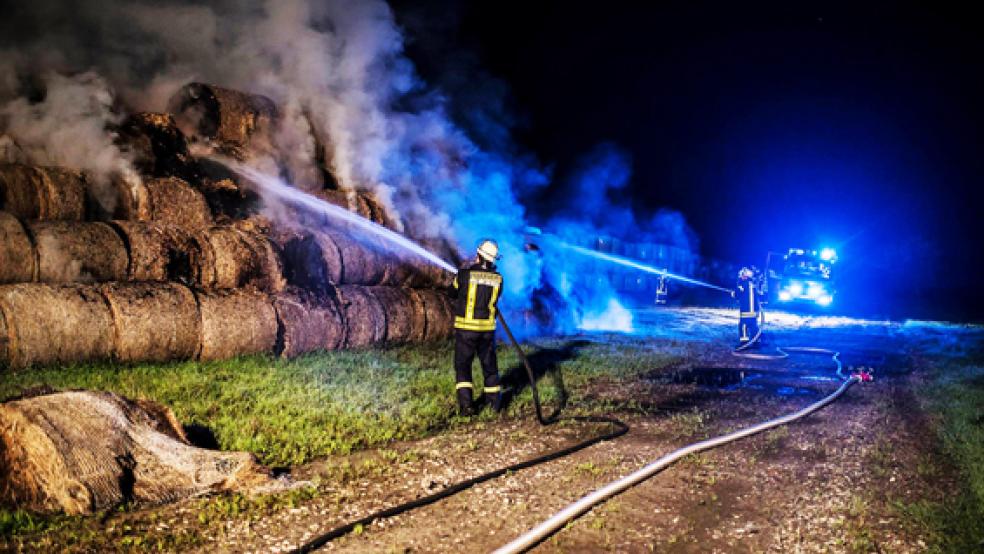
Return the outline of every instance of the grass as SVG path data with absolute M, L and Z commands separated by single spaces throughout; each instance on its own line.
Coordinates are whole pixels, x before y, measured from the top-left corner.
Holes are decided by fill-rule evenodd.
M 984 367 L 973 366 L 957 368 L 948 367 L 932 376 L 933 379 L 927 388 L 924 409 L 931 413 L 939 414 L 938 429 L 943 447 L 949 458 L 956 466 L 965 485 L 959 493 L 949 496 L 942 502 L 921 501 L 907 504 L 898 503 L 896 507 L 908 520 L 928 534 L 932 541 L 930 548 L 935 552 L 958 553 L 984 551 Z M 936 473 L 938 468 L 917 467 L 917 471 Z
M 253 452 L 265 464 L 278 466 L 303 464 L 321 456 L 347 453 L 400 440 L 418 439 L 457 424 L 450 342 L 375 350 L 319 353 L 288 361 L 263 356 L 246 357 L 227 361 L 202 363 L 192 362 L 122 366 L 111 364 L 90 364 L 29 370 L 7 374 L 0 384 L 0 401 L 45 385 L 57 389 L 81 388 L 112 391 L 127 397 L 155 400 L 172 408 L 181 422 L 210 429 L 221 449 Z M 564 379 L 541 379 L 541 396 L 545 402 L 557 401 L 560 395 L 554 382 L 562 382 L 569 392 L 596 378 L 627 379 L 673 361 L 666 353 L 639 346 L 589 344 L 558 364 Z M 528 388 L 514 400 L 509 412 L 515 415 L 527 413 L 532 402 Z M 499 362 L 503 372 L 518 364 L 513 350 L 499 346 Z M 563 343 L 555 342 L 543 346 L 559 349 Z M 576 404 L 578 399 L 575 393 L 568 400 Z

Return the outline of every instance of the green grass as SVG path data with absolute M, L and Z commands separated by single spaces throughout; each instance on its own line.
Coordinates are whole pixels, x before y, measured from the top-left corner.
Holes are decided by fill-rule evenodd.
M 127 397 L 152 399 L 172 408 L 181 422 L 210 428 L 222 449 L 253 452 L 266 465 L 297 465 L 329 454 L 344 454 L 394 441 L 420 438 L 461 423 L 455 416 L 454 379 L 451 367 L 452 345 L 448 343 L 373 350 L 319 353 L 288 361 L 262 356 L 246 357 L 228 361 L 201 363 L 191 362 L 121 366 L 110 364 L 88 364 L 8 373 L 0 384 L 0 401 L 35 387 L 48 386 L 57 389 L 81 388 L 112 391 Z M 573 402 L 578 388 L 596 377 L 627 379 L 672 361 L 669 355 L 641 346 L 590 344 L 558 364 Z M 558 400 L 558 377 L 541 379 L 541 395 L 546 403 Z M 514 402 L 509 411 L 516 416 L 530 410 L 531 398 L 527 388 Z M 514 351 L 500 345 L 499 360 L 503 373 L 518 363 Z M 563 344 L 555 341 L 545 346 L 557 348 Z
M 984 367 L 949 368 L 935 375 L 926 392 L 925 408 L 931 413 L 939 414 L 938 427 L 943 447 L 949 458 L 957 467 L 964 482 L 963 490 L 941 502 L 925 501 L 907 504 L 897 504 L 896 508 L 927 533 L 932 540 L 931 549 L 935 552 L 959 553 L 981 551 L 984 547 Z

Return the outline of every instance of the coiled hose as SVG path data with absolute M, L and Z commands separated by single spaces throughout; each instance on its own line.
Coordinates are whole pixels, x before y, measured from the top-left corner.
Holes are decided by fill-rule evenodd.
M 358 527 L 366 526 L 378 520 L 395 516 L 413 509 L 431 504 L 454 495 L 483 482 L 499 477 L 507 473 L 524 469 L 566 456 L 602 441 L 614 439 L 628 432 L 630 427 L 618 419 L 602 416 L 581 416 L 553 417 L 547 418 L 543 414 L 534 373 L 525 354 L 512 333 L 501 313 L 497 312 L 498 319 L 522 362 L 529 380 L 537 419 L 541 425 L 546 426 L 565 419 L 582 422 L 599 423 L 608 423 L 614 426 L 612 430 L 568 447 L 531 459 L 497 469 L 451 485 L 433 494 L 375 512 L 367 516 L 332 529 L 291 551 L 298 554 L 312 552 L 326 545 L 333 540 L 352 532 Z
M 798 420 L 819 410 L 835 401 L 856 383 L 871 380 L 870 374 L 863 371 L 849 376 L 843 374 L 843 366 L 836 351 L 813 347 L 786 347 L 777 349 L 779 354 L 772 356 L 735 351 L 735 355 L 759 359 L 783 359 L 792 352 L 830 355 L 837 367 L 837 375 L 844 379 L 840 386 L 831 394 L 796 412 L 760 423 L 744 429 L 682 447 L 658 459 L 629 475 L 613 482 L 585 496 L 556 513 L 542 523 L 505 545 L 494 551 L 494 554 L 511 554 L 525 552 L 598 504 L 649 478 L 686 456 L 707 450 Z M 761 334 L 761 327 L 759 332 L 749 344 L 756 342 Z

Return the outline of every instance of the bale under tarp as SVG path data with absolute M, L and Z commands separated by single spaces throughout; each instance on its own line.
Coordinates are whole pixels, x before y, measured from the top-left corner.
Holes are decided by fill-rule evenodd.
M 278 329 L 277 316 L 270 299 L 267 295 L 253 291 L 236 290 L 232 291 L 196 292 L 202 321 L 202 339 L 199 351 L 199 360 L 212 360 L 232 358 L 240 355 L 273 352 L 277 341 Z
M 62 364 L 111 358 L 114 342 L 112 315 L 102 295 L 93 287 L 81 285 L 51 285 L 39 283 L 0 285 L 1 342 L 7 343 L 5 348 L 0 347 L 0 365 L 16 369 L 36 365 Z
M 18 219 L 10 214 L 0 211 L 0 283 L 8 283 L 29 282 L 34 280 L 36 259 L 34 249 L 30 237 Z
M 335 298 L 324 296 L 315 296 L 296 291 L 277 295 L 274 300 L 279 326 L 279 336 L 276 350 L 283 357 L 292 358 L 305 353 L 322 350 L 335 350 L 344 346 L 346 330 L 345 321 Z
M 101 222 L 43 222 L 33 221 L 26 225 L 33 238 L 37 256 L 37 280 L 43 282 L 89 282 L 118 281 L 127 279 L 129 260 L 127 251 L 122 239 L 111 226 Z
M 62 168 L 32 166 L 20 164 L 0 164 L 0 209 L 25 220 L 80 221 L 85 218 L 86 206 L 86 188 L 84 178 L 80 172 Z
M 234 155 L 242 155 L 256 135 L 265 133 L 271 126 L 277 115 L 276 105 L 268 98 L 203 83 L 191 83 L 181 88 L 169 101 L 168 111 L 174 114 L 179 127 L 188 135 L 196 135 L 216 143 Z
M 204 229 L 213 224 L 213 218 L 208 204 L 203 194 L 182 179 L 174 177 L 148 179 L 140 184 L 132 186 L 121 181 L 117 182 L 120 199 L 113 215 L 117 220 L 150 221 L 182 228 L 190 231 Z
M 426 320 L 425 340 L 432 341 L 447 339 L 453 334 L 453 323 L 454 319 L 451 300 L 444 292 L 431 289 L 422 289 L 416 291 L 423 303 Z
M 261 234 L 242 230 L 229 226 L 217 226 L 193 235 L 196 246 L 190 253 L 199 285 L 206 289 L 232 289 L 247 287 L 268 292 L 281 292 L 286 285 L 280 258 L 271 241 Z
M 194 245 L 189 236 L 178 228 L 164 226 L 150 222 L 114 221 L 110 223 L 122 238 L 129 253 L 129 264 L 126 278 L 131 281 L 177 281 L 185 283 L 195 282 L 189 251 Z
M 251 454 L 244 452 L 222 452 L 197 448 L 190 445 L 172 412 L 164 406 L 148 401 L 130 401 L 111 392 L 82 391 L 61 392 L 0 403 L 0 502 L 36 512 L 64 512 L 70 514 L 88 514 L 127 502 L 162 503 L 216 491 L 270 492 L 278 488 L 268 469 L 261 466 Z
M 347 331 L 345 345 L 349 348 L 359 348 L 381 343 L 386 340 L 387 317 L 383 305 L 370 291 L 367 287 L 352 285 L 337 286 L 338 297 L 345 319 Z
M 186 360 L 195 358 L 202 339 L 202 322 L 194 294 L 187 287 L 174 283 L 115 283 L 103 285 L 100 289 L 108 304 L 112 315 L 115 334 L 114 359 L 123 362 L 157 362 L 173 360 Z
M 369 287 L 370 292 L 380 301 L 386 315 L 386 342 L 391 343 L 423 342 L 426 332 L 426 319 L 423 302 L 417 294 L 411 289 L 392 287 Z

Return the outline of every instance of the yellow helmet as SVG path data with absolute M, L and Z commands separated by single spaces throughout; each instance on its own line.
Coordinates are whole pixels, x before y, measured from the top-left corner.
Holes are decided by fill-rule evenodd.
M 488 239 L 484 239 L 480 244 L 477 250 L 478 256 L 484 260 L 491 263 L 499 259 L 500 257 L 498 253 L 499 249 L 497 244 L 494 240 Z

